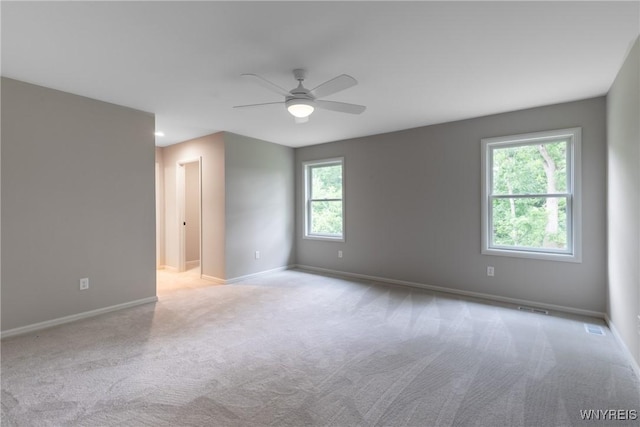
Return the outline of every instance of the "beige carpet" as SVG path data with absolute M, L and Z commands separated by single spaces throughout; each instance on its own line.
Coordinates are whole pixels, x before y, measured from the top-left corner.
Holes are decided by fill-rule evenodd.
M 637 425 L 637 421 L 586 422 L 580 420 L 580 410 L 605 409 L 640 410 L 640 387 L 630 365 L 606 327 L 604 337 L 586 333 L 584 319 L 539 315 L 421 290 L 326 277 L 298 271 L 287 271 L 232 285 L 216 286 L 193 277 L 172 283 L 171 273 L 163 272 L 158 302 L 2 341 L 2 426 L 11 426 L 513 426 Z
M 187 271 L 180 273 L 170 270 L 157 270 L 157 292 L 159 299 L 165 299 L 165 297 L 169 297 L 171 293 L 178 291 L 182 291 L 190 289 L 195 289 L 217 285 L 215 282 L 200 278 L 201 275 L 199 266 L 192 266 Z

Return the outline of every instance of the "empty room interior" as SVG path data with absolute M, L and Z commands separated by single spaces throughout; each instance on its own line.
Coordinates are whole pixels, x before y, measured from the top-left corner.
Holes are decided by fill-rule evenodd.
M 153 2 L 1 2 L 1 36 L 1 424 L 9 426 L 524 426 L 639 425 L 640 401 L 640 1 L 497 2 L 301 2 Z

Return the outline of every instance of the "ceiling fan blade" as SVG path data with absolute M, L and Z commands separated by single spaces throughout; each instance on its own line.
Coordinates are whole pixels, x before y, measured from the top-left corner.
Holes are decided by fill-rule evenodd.
M 309 116 L 305 117 L 294 117 L 294 119 L 296 124 L 300 124 L 305 123 L 309 121 Z
M 258 75 L 254 74 L 241 74 L 241 77 L 246 77 L 251 79 L 260 85 L 280 95 L 285 96 L 289 96 L 291 95 L 289 91 L 269 81 Z
M 281 104 L 280 105 L 284 104 L 283 100 L 278 102 L 271 102 L 265 103 L 251 104 L 234 106 L 233 108 L 244 108 L 259 107 L 269 105 Z
M 315 88 L 309 92 L 316 98 L 320 98 L 330 95 L 346 89 L 353 86 L 357 85 L 357 80 L 350 76 L 345 74 L 339 76 L 326 82 L 321 84 Z
M 318 108 L 334 111 L 353 114 L 360 114 L 366 110 L 366 107 L 361 105 L 347 103 L 331 101 L 316 100 L 315 103 Z

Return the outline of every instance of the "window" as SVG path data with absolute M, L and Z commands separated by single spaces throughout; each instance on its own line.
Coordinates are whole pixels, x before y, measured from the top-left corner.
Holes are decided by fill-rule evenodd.
M 334 240 L 343 241 L 344 237 L 344 207 L 343 196 L 344 192 L 343 173 L 343 158 L 304 163 L 305 189 L 305 238 Z
M 482 139 L 482 194 L 482 253 L 487 254 L 577 262 L 581 262 L 581 242 L 580 165 L 581 127 L 561 130 L 503 137 Z

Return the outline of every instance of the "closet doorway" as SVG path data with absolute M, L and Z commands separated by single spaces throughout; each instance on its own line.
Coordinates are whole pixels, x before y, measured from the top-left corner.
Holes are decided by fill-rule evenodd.
M 177 192 L 178 230 L 179 249 L 178 256 L 178 272 L 197 269 L 199 278 L 202 273 L 202 217 L 201 213 L 202 197 L 202 188 L 201 181 L 202 171 L 201 158 L 178 162 L 176 169 L 177 173 L 176 188 Z

